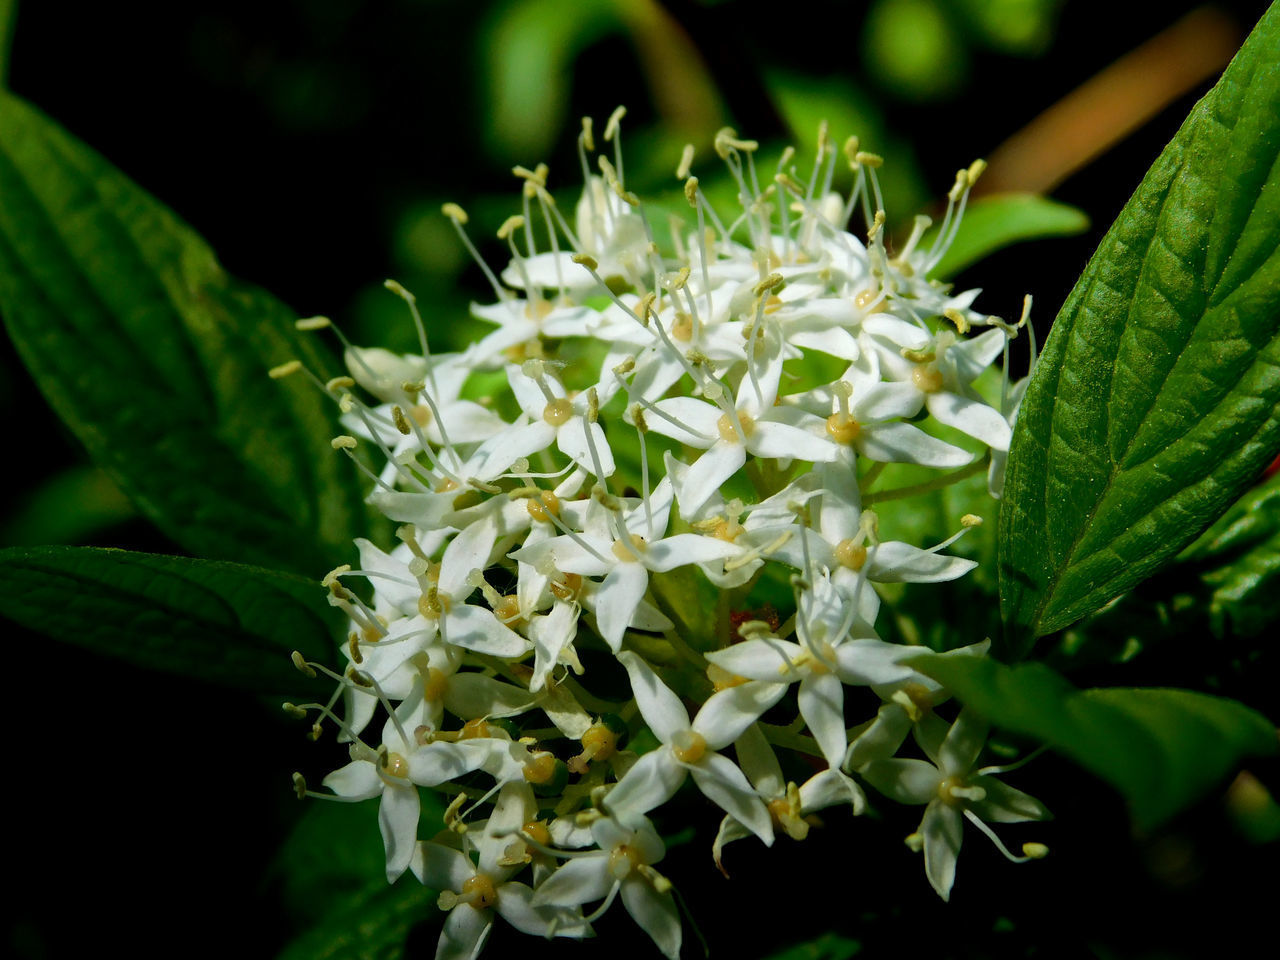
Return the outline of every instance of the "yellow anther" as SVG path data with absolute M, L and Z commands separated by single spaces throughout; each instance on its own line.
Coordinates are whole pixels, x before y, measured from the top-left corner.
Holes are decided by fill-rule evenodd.
M 970 528 L 982 525 L 984 522 L 983 518 L 974 514 L 965 514 L 960 520 L 962 527 Z
M 592 725 L 581 737 L 583 751 L 567 762 L 569 770 L 576 774 L 581 775 L 587 772 L 589 762 L 593 760 L 607 760 L 615 754 L 618 742 L 618 735 L 605 724 L 599 722 Z
M 924 838 L 921 833 L 915 832 L 904 838 L 905 845 L 914 852 L 918 853 L 922 851 L 924 846 Z
M 874 153 L 863 151 L 857 151 L 855 154 L 855 160 L 858 164 L 872 168 L 879 168 L 883 165 L 884 161 L 883 157 Z
M 545 186 L 546 182 L 546 175 L 548 171 L 545 165 L 540 164 L 536 170 L 531 170 L 521 165 L 517 165 L 512 168 L 513 175 L 538 186 Z
M 872 223 L 868 231 L 868 242 L 873 241 L 881 233 L 886 221 L 886 216 L 884 210 L 877 210 L 874 215 Z
M 581 253 L 577 253 L 571 256 L 571 260 L 575 263 L 583 266 L 590 271 L 595 272 L 598 268 L 598 262 L 594 258 L 587 254 Z
M 354 379 L 348 376 L 337 376 L 326 382 L 325 387 L 326 391 L 332 394 L 336 394 L 344 390 L 348 390 L 355 386 L 356 382 Z
M 397 430 L 403 435 L 408 435 L 412 432 L 412 428 L 402 409 L 398 406 L 393 406 L 392 411 L 392 419 Z
M 497 231 L 497 237 L 501 240 L 505 240 L 515 231 L 521 229 L 524 225 L 525 221 L 523 215 L 512 215 L 506 219 Z
M 944 378 L 936 363 L 917 364 L 913 369 L 911 376 L 913 384 L 921 391 L 927 393 L 934 393 L 942 390 L 944 386 Z
M 606 142 L 611 142 L 618 133 L 620 129 L 620 122 L 627 114 L 626 107 L 619 105 L 611 114 L 606 124 L 603 137 Z
M 473 909 L 478 911 L 490 908 L 496 904 L 498 897 L 493 880 L 487 875 L 483 873 L 478 873 L 462 883 L 461 896 L 456 899 L 467 902 Z
M 775 182 L 783 187 L 794 196 L 803 196 L 804 192 L 804 187 L 789 174 L 785 172 L 780 172 L 775 175 Z M 796 212 L 803 212 L 804 208 L 802 203 L 791 207 Z
M 670 287 L 673 291 L 682 289 L 686 286 L 691 274 L 691 268 L 687 265 L 680 268 L 675 277 L 671 280 Z
M 300 331 L 313 331 L 327 328 L 332 325 L 328 317 L 317 316 L 315 317 L 300 319 L 295 322 L 295 328 Z
M 550 846 L 552 838 L 547 827 L 542 821 L 532 820 L 522 825 L 521 829 L 521 833 L 535 842 L 544 846 Z
M 1048 846 L 1042 843 L 1034 842 L 1023 843 L 1022 850 L 1023 854 L 1032 859 L 1042 859 L 1048 856 L 1050 851 Z
M 289 376 L 297 372 L 302 369 L 302 363 L 295 359 L 271 368 L 268 372 L 268 376 L 272 379 L 281 379 Z
M 826 431 L 837 443 L 849 444 L 855 441 L 860 433 L 860 425 L 858 421 L 846 413 L 836 413 L 826 417 Z
M 954 324 L 961 335 L 967 334 L 970 329 L 970 324 L 967 318 L 959 311 L 953 308 L 947 308 L 943 314 L 945 318 Z
M 696 208 L 698 204 L 698 186 L 699 182 L 697 177 L 691 176 L 685 181 L 684 188 L 684 194 L 687 201 L 691 206 Z
M 671 743 L 672 752 L 678 761 L 689 764 L 697 763 L 705 754 L 707 749 L 705 738 L 694 730 L 687 730 L 676 734 Z
M 690 174 L 691 167 L 695 154 L 695 149 L 693 144 L 686 144 L 683 148 L 680 161 L 675 173 L 676 178 L 680 180 L 686 179 Z
M 301 773 L 295 772 L 292 775 L 292 781 L 295 793 L 300 800 L 305 798 L 307 790 L 306 780 Z
M 595 146 L 593 132 L 593 122 L 592 118 L 588 116 L 581 117 L 581 138 L 583 146 L 587 151 L 595 151 Z
M 764 293 L 776 291 L 783 284 L 784 280 L 780 274 L 776 273 L 772 273 L 757 283 L 753 289 L 753 293 L 755 297 L 761 297 Z
M 559 398 L 548 403 L 545 407 L 542 415 L 545 422 L 554 427 L 563 426 L 571 417 L 573 412 L 571 402 L 566 398 Z
M 353 662 L 358 665 L 363 663 L 363 656 L 359 649 L 359 638 L 354 632 L 348 636 L 348 646 L 350 655 Z
M 469 217 L 461 206 L 456 203 L 450 202 L 442 204 L 441 210 L 444 215 L 460 225 L 464 225 L 468 223 Z
M 291 658 L 295 668 L 309 678 L 315 678 L 317 675 L 316 671 L 307 663 L 300 651 L 294 650 L 291 654 Z
M 342 435 L 331 439 L 331 446 L 334 450 L 345 449 L 353 449 L 357 447 L 357 442 L 355 438 L 347 435 Z
M 980 158 L 972 162 L 966 172 L 968 184 L 972 188 L 984 172 L 987 167 L 987 162 Z
M 856 167 L 859 162 L 857 158 L 860 151 L 859 148 L 860 144 L 858 136 L 849 136 L 843 144 L 842 149 L 851 167 Z

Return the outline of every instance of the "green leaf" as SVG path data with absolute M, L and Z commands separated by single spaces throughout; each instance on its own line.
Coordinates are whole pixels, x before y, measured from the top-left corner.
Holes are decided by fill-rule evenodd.
M 1204 530 L 1255 480 L 1280 447 L 1280 116 L 1280 7 L 1272 7 L 1212 91 L 1197 106 L 1148 174 L 1101 244 L 1058 317 L 1022 405 L 1013 440 L 1001 519 L 1001 593 L 1007 655 L 1022 655 L 1035 637 L 1061 629 L 1150 575 Z
M 256 693 L 296 692 L 306 683 L 291 664 L 290 652 L 297 649 L 310 659 L 329 659 L 333 652 L 330 612 L 319 585 L 291 574 L 228 563 L 76 546 L 0 549 L 0 609 L 5 617 L 34 631 L 139 666 L 194 677 L 204 681 Z
M 1007 193 L 981 197 L 969 203 L 956 236 L 937 266 L 929 273 L 932 277 L 947 279 L 998 250 L 1017 243 L 1037 239 L 1077 235 L 1089 228 L 1089 220 L 1086 214 L 1077 208 L 1035 194 L 1023 193 Z M 927 248 L 937 234 L 935 230 L 927 234 L 921 245 Z
M 1064 754 L 1120 791 L 1126 799 L 1135 822 L 1142 830 L 1154 827 L 1188 806 L 1230 774 L 1245 757 L 1275 754 L 1278 746 L 1276 729 L 1265 717 L 1236 701 L 1185 690 L 1154 688 L 1099 688 L 1080 691 L 1048 667 L 1035 663 L 1008 667 L 990 659 L 948 658 L 930 654 L 912 658 L 909 664 L 946 686 L 964 703 L 1001 728 L 1035 738 Z
M 7 84 L 9 64 L 14 26 L 16 20 L 18 4 L 17 0 L 0 0 L 0 86 Z
M 0 313 L 26 365 L 47 398 L 108 474 L 167 535 L 193 553 L 317 574 L 349 556 L 351 537 L 371 533 L 356 472 L 328 447 L 336 421 L 323 396 L 303 381 L 271 381 L 266 370 L 296 357 L 318 372 L 326 368 L 325 354 L 292 328 L 294 314 L 268 294 L 227 277 L 199 237 L 103 159 L 16 97 L 0 92 Z
M 1194 566 L 1212 590 L 1209 602 L 1210 625 L 1217 637 L 1229 633 L 1248 636 L 1260 635 L 1280 620 L 1280 474 L 1250 491 L 1228 510 L 1226 514 L 1180 557 L 1180 561 Z
M 0 541 L 16 546 L 81 542 L 135 516 L 131 503 L 103 471 L 91 466 L 75 466 L 53 475 L 21 502 L 16 511 L 0 528 Z
M 394 960 L 404 955 L 405 942 L 411 929 L 432 915 L 437 892 L 423 887 L 408 876 L 395 885 L 388 885 L 384 879 L 372 883 L 345 904 L 344 908 L 328 914 L 327 919 L 287 946 L 278 960 Z
M 860 952 L 862 945 L 859 941 L 833 933 L 827 933 L 812 940 L 791 947 L 781 952 L 770 955 L 769 960 L 847 960 Z

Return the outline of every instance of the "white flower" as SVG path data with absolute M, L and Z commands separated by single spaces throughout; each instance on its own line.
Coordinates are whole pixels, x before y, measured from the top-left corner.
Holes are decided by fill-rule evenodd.
M 778 683 L 743 684 L 719 692 L 709 698 L 692 721 L 680 700 L 637 655 L 627 650 L 618 655 L 629 673 L 635 698 L 642 716 L 661 746 L 643 755 L 608 794 L 605 806 L 624 824 L 636 823 L 636 818 L 669 800 L 690 773 L 701 792 L 770 845 L 774 833 L 768 812 L 740 769 L 718 751 L 729 745 L 785 692 L 786 685 Z
M 965 708 L 941 741 L 933 744 L 922 740 L 931 762 L 902 758 L 875 760 L 861 767 L 861 776 L 887 796 L 902 803 L 927 805 L 917 834 L 924 853 L 926 874 L 933 887 L 944 900 L 949 899 L 963 836 L 964 818 L 976 825 L 1010 861 L 1021 862 L 1034 857 L 1012 855 L 986 822 L 1016 822 L 1048 819 L 1049 811 L 1037 800 L 993 778 L 999 767 L 974 768 L 986 740 L 988 725 Z

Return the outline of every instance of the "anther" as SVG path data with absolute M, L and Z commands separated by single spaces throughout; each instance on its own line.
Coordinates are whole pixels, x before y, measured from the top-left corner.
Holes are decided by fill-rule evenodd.
M 289 376 L 297 372 L 303 368 L 301 362 L 295 359 L 271 368 L 268 372 L 268 376 L 272 379 L 281 379 Z
M 1050 851 L 1048 846 L 1042 843 L 1034 842 L 1030 842 L 1022 844 L 1022 851 L 1025 856 L 1032 859 L 1042 859 L 1048 856 Z
M 292 775 L 292 781 L 294 790 L 297 796 L 300 800 L 305 798 L 307 791 L 307 786 L 306 781 L 302 774 L 295 771 Z
M 357 448 L 358 444 L 355 438 L 348 435 L 341 435 L 331 440 L 331 446 L 334 450 L 345 449 L 352 449 Z
M 315 678 L 317 675 L 316 671 L 307 663 L 300 651 L 294 650 L 291 654 L 291 658 L 295 668 L 309 678 Z
M 860 165 L 875 169 L 882 167 L 884 162 L 883 157 L 877 154 L 864 151 L 857 151 L 855 154 L 855 161 Z
M 283 711 L 290 716 L 299 719 L 305 719 L 307 715 L 306 710 L 290 702 L 284 702 L 281 706 Z
M 680 161 L 675 173 L 676 178 L 680 180 L 686 179 L 690 174 L 691 167 L 695 154 L 695 149 L 693 144 L 686 144 L 683 148 Z
M 943 313 L 944 317 L 955 325 L 959 334 L 963 335 L 968 333 L 970 329 L 970 324 L 967 318 L 959 311 L 953 308 L 948 308 Z
M 583 266 L 590 271 L 595 272 L 598 268 L 598 261 L 589 255 L 584 253 L 576 253 L 571 256 L 572 262 Z
M 519 215 L 512 215 L 506 219 L 497 231 L 497 237 L 501 240 L 507 240 L 513 232 L 520 229 L 524 226 L 525 220 L 523 216 Z
M 444 215 L 459 225 L 466 225 L 469 221 L 469 217 L 461 206 L 456 203 L 451 202 L 447 202 L 442 205 L 441 210 Z
M 331 326 L 331 322 L 328 317 L 319 316 L 301 319 L 295 321 L 295 328 L 300 331 L 314 331 L 324 329 Z
M 607 122 L 603 136 L 605 142 L 611 142 L 618 133 L 620 129 L 620 122 L 627 114 L 626 107 L 619 105 L 611 114 Z
M 593 122 L 592 118 L 588 116 L 581 117 L 581 132 L 580 136 L 583 147 L 588 151 L 595 151 L 595 146 L 593 132 Z
M 974 514 L 965 514 L 960 520 L 962 527 L 970 528 L 982 525 L 984 522 L 983 518 Z
M 392 407 L 392 418 L 397 430 L 403 435 L 410 435 L 413 430 L 402 409 L 398 405 Z
M 684 194 L 691 207 L 698 208 L 698 186 L 699 182 L 697 177 L 691 176 L 685 181 L 684 188 Z

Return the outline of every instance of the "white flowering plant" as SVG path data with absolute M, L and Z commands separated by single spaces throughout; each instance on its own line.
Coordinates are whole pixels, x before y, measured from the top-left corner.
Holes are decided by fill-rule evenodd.
M 0 308 L 13 341 L 54 406 L 151 518 L 205 561 L 81 548 L 8 548 L 5 614 L 20 623 L 152 667 L 289 700 L 283 708 L 310 737 L 288 764 L 299 799 L 376 811 L 381 879 L 364 925 L 342 919 L 351 957 L 403 946 L 410 927 L 427 931 L 438 960 L 473 960 L 502 922 L 532 940 L 611 938 L 672 958 L 692 955 L 698 922 L 681 889 L 710 881 L 667 868 L 668 854 L 692 840 L 725 879 L 784 845 L 806 840 L 815 877 L 843 856 L 814 838 L 838 820 L 892 832 L 942 902 L 966 883 L 958 858 L 967 833 L 1016 864 L 1048 858 L 1049 805 L 1014 785 L 1037 755 L 1048 749 L 1119 790 L 1140 828 L 1157 827 L 1277 743 L 1273 723 L 1237 700 L 1164 687 L 1076 688 L 1051 667 L 1161 567 L 1199 562 L 1224 584 L 1218 618 L 1265 617 L 1280 552 L 1276 482 L 1258 479 L 1280 451 L 1279 13 L 1273 8 L 1149 173 L 1080 279 L 1039 357 L 1029 317 L 986 314 L 977 290 L 956 290 L 935 276 L 960 231 L 981 160 L 957 171 L 938 224 L 922 216 L 895 242 L 878 180 L 882 158 L 821 128 L 807 164 L 790 148 L 766 165 L 758 144 L 725 127 L 705 159 L 689 146 L 673 162 L 684 208 L 648 204 L 628 186 L 621 107 L 601 126 L 582 120 L 577 182 L 557 190 L 547 167 L 516 167 L 520 194 L 498 230 L 502 261 L 481 255 L 470 216 L 455 202 L 441 210 L 491 287 L 471 311 L 485 331 L 455 351 L 435 346 L 451 319 L 391 280 L 418 345 L 410 354 L 350 342 L 327 316 L 296 320 L 265 293 L 231 282 L 188 230 L 109 165 L 12 94 L 1 94 Z M 913 610 L 946 588 L 987 612 L 939 620 Z M 143 372 L 126 346 L 160 311 L 182 339 L 148 341 Z M 728 172 L 735 204 L 712 203 L 700 184 L 716 164 Z M 331 375 L 323 337 L 337 338 L 346 371 Z M 114 401 L 113 383 L 136 375 L 130 407 Z M 74 284 L 49 281 L 67 260 L 82 272 Z M 985 575 L 999 596 L 958 586 Z

